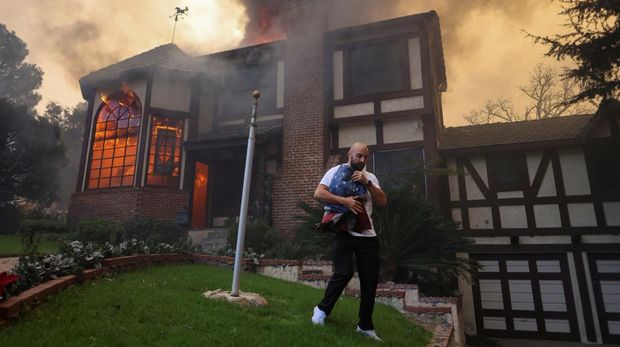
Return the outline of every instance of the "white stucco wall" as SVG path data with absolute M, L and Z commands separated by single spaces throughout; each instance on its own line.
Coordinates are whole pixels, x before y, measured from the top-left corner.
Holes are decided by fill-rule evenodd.
M 369 103 L 353 104 L 349 105 L 337 106 L 334 109 L 334 118 L 341 118 L 358 116 L 365 115 L 374 114 L 374 103 L 368 102 Z
M 462 318 L 463 328 L 466 334 L 471 335 L 476 335 L 476 327 L 475 312 L 471 276 L 464 274 L 458 277 L 458 286 L 462 299 L 461 310 L 460 314 Z M 455 257 L 462 259 L 469 259 L 469 253 L 458 252 Z
M 605 234 L 601 235 L 582 235 L 581 238 L 581 243 L 586 244 L 601 244 L 616 243 L 620 243 L 620 235 L 608 234 Z
M 422 78 L 421 52 L 420 49 L 420 39 L 416 37 L 417 38 L 410 38 L 408 41 L 408 47 L 410 70 L 410 79 L 411 89 L 419 89 L 423 87 Z
M 569 215 L 570 225 L 574 227 L 596 226 L 597 224 L 594 206 L 592 203 L 576 203 L 572 204 L 567 204 L 568 211 Z
M 383 124 L 383 139 L 385 144 L 412 141 L 422 141 L 424 138 L 423 125 L 419 119 L 401 119 L 385 121 Z
M 559 153 L 563 179 L 566 195 L 585 195 L 590 194 L 590 188 L 584 156 L 582 149 L 577 147 L 573 147 L 560 150 Z
M 620 226 L 620 202 L 603 202 L 603 207 L 607 226 Z
M 519 244 L 527 245 L 530 244 L 571 244 L 571 236 L 562 236 L 519 236 Z
M 450 201 L 459 201 L 458 175 L 456 173 L 456 160 L 453 158 L 449 158 L 447 161 L 447 167 L 449 171 L 453 173 L 448 176 L 449 185 Z
M 492 212 L 490 207 L 475 207 L 473 208 L 469 208 L 468 210 L 470 229 L 493 229 L 493 221 Z
M 517 206 L 500 206 L 499 209 L 501 224 L 502 228 L 527 228 L 527 223 L 525 211 L 525 207 L 519 205 Z
M 380 104 L 381 112 L 384 113 L 402 111 L 418 109 L 424 108 L 424 100 L 423 96 L 414 96 L 410 97 L 400 98 L 396 99 L 382 100 Z
M 526 160 L 530 185 L 533 183 L 534 178 L 539 166 L 542 159 L 543 152 L 541 151 L 534 151 L 532 152 L 527 152 L 526 155 Z
M 557 196 L 552 166 L 553 165 L 549 164 L 546 169 L 544 173 L 543 178 L 537 197 L 544 197 Z M 536 173 L 540 165 L 542 159 L 543 151 L 535 151 L 533 152 L 527 152 L 526 157 L 530 184 L 532 184 L 536 175 Z
M 462 229 L 462 224 L 461 226 L 462 220 L 462 213 L 460 208 L 452 208 L 451 210 L 452 220 L 455 222 L 459 223 L 457 229 Z
M 525 196 L 524 195 L 523 191 L 504 191 L 502 192 L 497 192 L 497 198 L 500 199 L 518 198 L 522 198 Z
M 481 191 L 474 180 L 471 174 L 467 169 L 468 168 L 464 168 L 464 175 L 465 185 L 467 197 L 468 200 L 481 200 L 485 198 Z
M 474 241 L 474 245 L 506 245 L 510 244 L 510 237 L 506 237 L 502 236 L 503 237 L 475 237 L 471 239 Z
M 369 145 L 372 145 L 376 144 L 376 131 L 375 126 L 372 122 L 367 124 L 364 124 L 348 126 L 343 126 L 339 127 L 338 134 L 338 143 L 340 148 L 347 148 L 353 143 L 357 141 L 363 142 Z
M 154 75 L 151 99 L 151 106 L 153 107 L 176 111 L 189 112 L 190 108 L 191 94 L 191 81 L 187 79 L 180 79 L 168 74 L 160 73 Z
M 561 221 L 559 207 L 557 204 L 546 204 L 542 205 L 534 205 L 533 207 L 536 227 L 540 228 L 557 227 L 561 227 Z
M 477 172 L 484 184 L 486 184 L 485 185 L 487 189 L 489 185 L 488 180 L 487 170 L 486 159 L 483 155 L 470 155 L 469 158 L 472 165 Z
M 343 89 L 343 81 L 344 77 L 343 72 L 343 50 L 333 51 L 333 96 L 334 100 L 339 100 L 343 99 L 344 90 Z

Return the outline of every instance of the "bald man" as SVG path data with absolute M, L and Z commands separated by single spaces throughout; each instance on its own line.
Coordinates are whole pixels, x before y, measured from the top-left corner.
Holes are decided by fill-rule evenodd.
M 348 162 L 334 167 L 327 171 L 315 191 L 314 196 L 319 202 L 332 205 L 342 205 L 351 213 L 345 214 L 350 217 L 342 218 L 340 223 L 345 223 L 345 231 L 339 230 L 335 232 L 332 245 L 334 270 L 326 288 L 324 298 L 313 310 L 312 322 L 317 325 L 323 325 L 326 317 L 330 314 L 342 292 L 354 274 L 354 258 L 356 263 L 360 284 L 361 298 L 359 312 L 359 320 L 356 331 L 376 340 L 382 341 L 375 332 L 372 317 L 374 307 L 379 268 L 378 241 L 371 220 L 368 229 L 362 230 L 354 228 L 356 216 L 365 212 L 369 218 L 372 214 L 372 204 L 383 207 L 387 204 L 387 196 L 382 190 L 375 175 L 365 170 L 366 165 L 369 155 L 369 149 L 364 143 L 355 142 L 348 151 Z M 366 196 L 339 196 L 330 191 L 330 186 L 336 174 L 342 165 L 346 165 L 352 169 L 351 181 L 365 186 Z

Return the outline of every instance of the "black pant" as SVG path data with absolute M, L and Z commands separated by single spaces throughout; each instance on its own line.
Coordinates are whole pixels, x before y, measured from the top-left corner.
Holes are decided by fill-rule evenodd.
M 332 244 L 334 272 L 328 283 L 324 297 L 318 306 L 322 311 L 329 315 L 345 287 L 353 276 L 354 271 L 353 256 L 355 257 L 360 283 L 361 300 L 359 311 L 359 327 L 364 330 L 373 330 L 374 326 L 372 320 L 372 315 L 374 307 L 379 268 L 378 243 L 377 237 L 359 237 L 353 236 L 346 232 L 341 231 L 337 231 L 334 236 L 333 244 Z

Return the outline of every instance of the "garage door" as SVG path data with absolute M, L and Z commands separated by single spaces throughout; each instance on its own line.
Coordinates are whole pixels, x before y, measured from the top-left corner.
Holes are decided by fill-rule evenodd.
M 595 297 L 603 341 L 605 343 L 620 343 L 620 254 L 593 254 L 588 254 Z
M 578 330 L 567 262 L 565 254 L 480 254 L 471 256 L 479 261 L 482 268 L 474 285 L 474 299 L 477 326 L 480 335 L 502 337 L 544 338 L 574 340 L 578 340 Z

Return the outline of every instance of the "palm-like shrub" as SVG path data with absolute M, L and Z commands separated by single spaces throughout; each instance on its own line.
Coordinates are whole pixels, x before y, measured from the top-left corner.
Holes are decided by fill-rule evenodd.
M 456 280 L 459 273 L 467 272 L 474 273 L 476 269 L 476 264 L 456 257 L 455 252 L 467 245 L 470 241 L 461 236 L 454 222 L 438 213 L 429 205 L 427 201 L 419 197 L 405 185 L 398 188 L 387 188 L 388 204 L 385 208 L 375 207 L 373 219 L 375 229 L 379 238 L 381 263 L 381 279 L 385 281 L 406 282 L 412 282 L 418 284 L 422 292 L 428 295 L 451 295 L 456 286 Z

